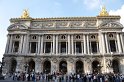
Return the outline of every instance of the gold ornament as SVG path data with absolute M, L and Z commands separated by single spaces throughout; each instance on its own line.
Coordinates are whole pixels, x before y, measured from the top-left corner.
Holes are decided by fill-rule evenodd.
M 24 9 L 23 13 L 21 17 L 22 18 L 30 18 L 29 13 L 27 9 Z
M 99 15 L 100 16 L 109 16 L 109 14 L 106 9 L 105 6 L 103 6 L 101 11 Z

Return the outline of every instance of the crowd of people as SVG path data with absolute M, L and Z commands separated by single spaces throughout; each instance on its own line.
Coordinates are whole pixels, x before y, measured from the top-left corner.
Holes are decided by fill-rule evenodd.
M 78 74 L 80 73 L 76 74 L 71 74 L 73 73 L 66 75 L 68 74 L 64 74 L 57 72 L 56 74 L 55 72 L 51 74 L 49 73 L 50 74 L 42 73 L 25 73 L 15 72 L 17 73 L 13 73 L 13 74 L 9 76 L 13 79 L 11 80 L 17 81 L 21 81 L 19 80 L 26 81 L 32 81 L 37 82 L 35 81 L 42 82 L 124 82 L 124 74 L 115 74 L 111 73 L 105 74 L 100 73 L 94 74 Z

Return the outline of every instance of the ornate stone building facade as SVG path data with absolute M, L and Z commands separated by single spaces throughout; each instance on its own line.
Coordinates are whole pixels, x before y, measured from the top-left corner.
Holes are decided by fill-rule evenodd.
M 70 74 L 71 73 L 92 73 L 96 72 L 109 73 L 107 72 L 123 73 L 124 75 L 124 33 L 122 32 L 123 26 L 120 22 L 120 16 L 114 16 L 108 15 L 107 11 L 103 8 L 99 15 L 95 17 L 71 17 L 49 18 L 31 18 L 26 10 L 24 12 L 21 18 L 14 18 L 10 19 L 10 25 L 8 28 L 7 42 L 5 51 L 4 55 L 4 59 L 5 63 L 3 67 L 3 73 L 11 73 L 19 71 L 22 72 L 33 72 L 31 71 L 50 73 L 58 71 L 64 73 Z

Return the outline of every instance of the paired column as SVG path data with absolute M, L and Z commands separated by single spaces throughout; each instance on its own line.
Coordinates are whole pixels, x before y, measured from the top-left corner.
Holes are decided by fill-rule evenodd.
M 41 42 L 41 36 L 39 34 L 38 39 L 38 48 L 37 53 L 40 54 Z
M 23 47 L 24 35 L 21 35 L 21 39 L 19 47 L 19 53 L 22 53 Z
M 7 36 L 7 42 L 6 46 L 5 53 L 8 53 L 9 49 L 10 41 L 10 37 L 12 36 L 8 35 Z
M 53 35 L 53 54 L 55 54 L 55 49 L 56 51 L 55 47 L 56 43 L 55 45 L 55 35 Z
M 89 42 L 89 35 L 87 33 L 87 50 L 88 56 L 90 53 Z
M 56 35 L 56 54 L 58 54 L 58 35 Z
M 72 52 L 72 56 L 74 53 L 74 44 L 73 35 L 71 35 L 71 42 Z
M 123 34 L 120 34 L 121 43 L 122 47 L 122 52 L 124 52 L 124 46 L 123 48 L 124 44 Z
M 27 35 L 24 35 L 24 39 L 23 44 L 22 53 L 25 54 L 26 53 L 26 49 L 29 43 L 27 43 Z
M 86 48 L 86 35 L 84 33 L 83 37 L 84 47 L 84 54 L 86 54 L 87 53 Z
M 105 42 L 104 33 L 101 34 L 101 38 L 102 42 L 101 40 L 102 44 L 101 42 L 102 45 L 101 44 L 99 48 L 102 46 L 102 52 L 102 53 L 106 53 L 105 44 Z
M 43 49 L 44 51 L 43 46 L 43 34 L 41 37 L 41 50 L 40 48 L 41 52 L 39 53 L 43 54 Z
M 106 52 L 109 53 L 109 51 L 108 40 L 107 33 L 105 33 L 105 41 L 106 47 L 105 45 L 106 49 Z
M 12 43 L 13 35 L 10 35 L 10 40 L 9 49 L 9 53 L 13 52 L 12 51 Z
M 119 33 L 117 33 L 117 41 L 118 49 L 119 53 L 122 53 L 122 50 L 120 40 Z
M 68 54 L 71 54 L 71 45 L 70 42 L 71 44 L 70 39 L 70 35 L 68 35 Z M 67 52 L 67 51 L 66 50 L 66 52 Z

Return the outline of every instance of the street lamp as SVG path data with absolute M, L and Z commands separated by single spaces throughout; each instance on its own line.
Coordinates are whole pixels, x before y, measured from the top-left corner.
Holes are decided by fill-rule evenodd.
M 28 72 L 28 68 L 29 66 L 27 62 L 26 63 L 24 66 L 26 74 Z

